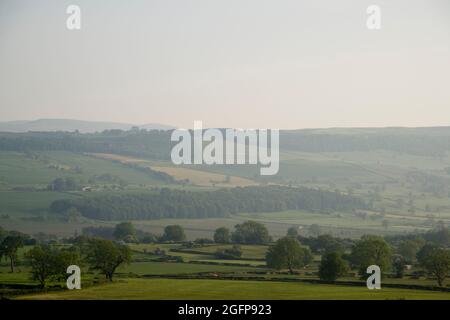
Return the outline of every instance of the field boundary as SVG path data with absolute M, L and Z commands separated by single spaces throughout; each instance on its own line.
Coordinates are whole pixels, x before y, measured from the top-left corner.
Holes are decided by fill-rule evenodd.
M 300 283 L 323 284 L 332 285 L 355 286 L 366 286 L 365 282 L 359 281 L 328 281 L 317 279 L 303 279 L 281 278 L 277 278 L 273 279 L 260 277 L 246 276 L 239 277 L 233 276 L 223 276 L 223 277 L 211 275 L 203 275 L 198 273 L 191 276 L 183 275 L 142 275 L 143 278 L 165 278 L 169 279 L 202 280 L 226 280 L 249 281 L 274 282 L 296 282 Z M 382 285 L 381 287 L 402 289 L 423 290 L 429 291 L 450 292 L 450 288 L 443 288 L 435 286 L 427 286 L 408 284 L 399 284 L 387 283 Z

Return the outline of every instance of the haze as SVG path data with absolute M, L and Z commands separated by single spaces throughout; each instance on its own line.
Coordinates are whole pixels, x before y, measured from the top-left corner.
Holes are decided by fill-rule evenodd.
M 125 122 L 137 124 L 155 122 L 191 128 L 194 120 L 201 120 L 208 127 L 281 128 L 400 126 L 433 126 L 450 124 L 450 2 L 446 0 L 413 0 L 377 1 L 353 0 L 331 1 L 316 0 L 304 1 L 235 0 L 219 1 L 145 1 L 93 0 L 49 1 L 0 0 L 0 121 L 46 118 L 70 118 L 84 120 Z M 372 32 L 366 28 L 366 8 L 373 3 L 382 8 L 382 30 Z M 82 12 L 82 29 L 77 31 L 66 30 L 66 7 L 71 4 L 80 5 Z

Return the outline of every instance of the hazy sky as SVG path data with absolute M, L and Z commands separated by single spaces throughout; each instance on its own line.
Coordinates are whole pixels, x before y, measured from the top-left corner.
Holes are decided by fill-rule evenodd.
M 328 0 L 220 0 L 70 0 L 0 0 L 0 121 L 45 118 L 66 118 L 126 122 L 139 124 L 157 122 L 192 128 L 194 120 L 202 120 L 206 127 L 284 128 L 363 126 L 413 126 L 450 125 L 450 0 Z M 382 30 L 371 31 L 366 28 L 366 9 L 371 4 L 378 4 L 382 10 Z M 81 6 L 82 30 L 70 31 L 66 29 L 66 9 L 71 3 Z

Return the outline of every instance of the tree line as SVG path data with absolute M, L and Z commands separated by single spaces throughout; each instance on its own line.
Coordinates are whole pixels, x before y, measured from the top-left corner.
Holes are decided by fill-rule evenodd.
M 141 194 L 105 195 L 93 197 L 85 197 L 77 199 L 67 199 L 57 200 L 51 203 L 50 210 L 55 213 L 64 214 L 69 208 L 74 208 L 87 218 L 102 220 L 135 220 L 167 218 L 192 218 L 225 217 L 231 214 L 246 212 L 256 213 L 261 212 L 274 212 L 288 210 L 306 210 L 314 212 L 325 213 L 336 211 L 347 211 L 353 209 L 368 209 L 367 204 L 361 199 L 336 192 L 305 188 L 297 188 L 278 186 L 258 186 L 252 187 L 236 188 L 202 192 L 196 192 L 180 190 L 162 189 L 158 192 Z
M 408 266 L 423 270 L 423 276 L 428 275 L 435 279 L 438 285 L 443 287 L 450 271 L 450 228 L 440 227 L 427 233 L 387 238 L 373 235 L 366 235 L 357 240 L 336 238 L 330 235 L 324 234 L 314 237 L 304 237 L 298 234 L 297 228 L 290 228 L 285 236 L 274 242 L 264 224 L 254 221 L 246 221 L 236 225 L 233 231 L 223 227 L 217 228 L 214 233 L 214 242 L 221 244 L 233 244 L 231 248 L 220 249 L 215 252 L 215 256 L 220 259 L 238 259 L 242 256 L 241 244 L 262 244 L 269 245 L 265 258 L 267 267 L 278 270 L 287 269 L 291 274 L 313 263 L 314 254 L 321 256 L 318 271 L 319 278 L 326 281 L 334 281 L 339 278 L 348 276 L 351 270 L 356 270 L 361 278 L 367 278 L 366 270 L 369 265 L 378 265 L 384 276 L 388 275 L 403 279 Z M 120 265 L 131 261 L 131 252 L 126 243 L 131 242 L 184 242 L 189 249 L 183 227 L 178 225 L 167 225 L 162 236 L 154 236 L 151 240 L 139 237 L 138 232 L 131 222 L 123 222 L 116 225 L 113 232 L 114 241 L 85 235 L 72 237 L 66 241 L 72 246 L 57 246 L 46 243 L 36 243 L 30 236 L 14 231 L 7 232 L 0 228 L 0 259 L 9 260 L 12 273 L 18 260 L 18 250 L 26 244 L 35 246 L 24 255 L 31 267 L 31 276 L 43 286 L 50 280 L 61 280 L 66 276 L 65 269 L 70 264 L 87 265 L 92 270 L 97 270 L 104 274 L 106 279 L 112 281 L 115 271 Z M 208 239 L 197 239 L 194 243 L 200 247 L 213 241 Z M 162 251 L 157 255 L 166 255 Z M 145 237 L 152 237 L 150 233 Z
M 41 151 L 60 151 L 83 152 L 112 153 L 140 157 L 146 157 L 154 159 L 166 160 L 170 160 L 170 132 L 166 131 L 152 130 L 148 131 L 144 130 L 131 130 L 127 131 L 117 130 L 107 130 L 103 132 L 82 134 L 77 132 L 38 132 L 16 133 L 0 133 L 0 150 L 24 152 Z
M 287 236 L 300 242 L 316 253 L 321 255 L 321 260 L 319 268 L 319 277 L 324 280 L 331 281 L 344 276 L 352 269 L 356 269 L 359 275 L 363 278 L 367 277 L 366 270 L 369 265 L 378 265 L 384 275 L 390 273 L 397 278 L 403 278 L 407 269 L 413 267 L 420 268 L 437 280 L 438 285 L 443 288 L 445 280 L 449 275 L 450 269 L 450 229 L 442 226 L 422 234 L 414 234 L 403 236 L 385 237 L 370 235 L 366 235 L 357 240 L 335 238 L 330 235 L 323 235 L 308 238 L 297 235 L 295 228 L 288 230 Z M 300 262 L 296 267 L 301 267 Z
M 288 130 L 280 132 L 280 150 L 292 150 L 308 152 L 337 152 L 358 151 L 387 150 L 417 155 L 433 156 L 443 156 L 446 151 L 450 151 L 450 131 L 448 127 L 439 128 L 419 128 L 415 129 L 395 128 L 373 129 L 369 131 L 363 129 L 358 132 L 343 133 L 309 130 Z M 148 130 L 107 130 L 97 133 L 59 132 L 0 133 L 0 150 L 7 150 L 23 152 L 30 151 L 46 151 L 57 150 L 79 152 L 91 152 L 114 153 L 148 158 L 169 160 L 171 144 L 170 136 L 172 131 Z

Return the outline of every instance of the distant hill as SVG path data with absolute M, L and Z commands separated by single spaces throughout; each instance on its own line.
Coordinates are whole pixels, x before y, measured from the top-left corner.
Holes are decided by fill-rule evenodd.
M 46 120 L 33 121 L 33 126 L 23 122 L 15 123 L 15 128 L 2 128 L 0 122 L 0 150 L 18 151 L 22 152 L 27 151 L 50 150 L 101 153 L 110 153 L 152 159 L 170 159 L 171 148 L 173 144 L 171 140 L 171 132 L 167 130 L 151 130 L 145 131 L 123 130 L 131 128 L 132 124 L 113 124 L 102 122 L 93 123 L 89 122 L 69 120 L 61 120 L 64 125 L 57 121 L 51 127 Z M 427 128 L 339 128 L 323 129 L 285 130 L 280 131 L 279 151 L 320 153 L 327 152 L 363 152 L 384 150 L 419 156 L 445 157 L 450 151 L 450 127 L 431 127 Z M 171 127 L 158 125 L 151 127 L 147 125 L 140 128 L 170 129 Z M 103 131 L 106 129 L 123 129 L 119 132 Z M 82 134 L 72 132 L 78 129 Z M 101 133 L 91 133 L 96 131 L 101 131 Z M 45 127 L 41 123 L 48 123 Z
M 126 123 L 105 122 L 89 121 L 66 119 L 37 119 L 39 120 L 27 121 L 20 121 L 0 122 L 0 132 L 17 132 L 40 131 L 52 132 L 55 131 L 61 131 L 72 132 L 77 130 L 82 133 L 87 133 L 100 132 L 105 130 L 114 129 L 128 130 L 134 127 L 138 127 L 142 129 L 153 130 L 151 129 L 164 130 L 169 130 L 174 128 L 174 127 L 167 125 L 155 123 L 151 123 L 143 125 L 137 125 Z

